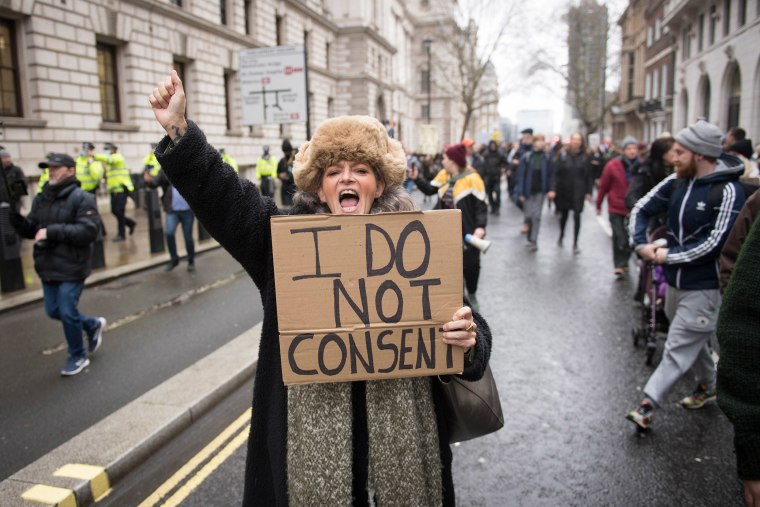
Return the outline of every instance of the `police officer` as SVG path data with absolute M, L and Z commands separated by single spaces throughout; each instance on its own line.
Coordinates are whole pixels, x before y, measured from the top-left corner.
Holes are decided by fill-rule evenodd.
M 151 150 L 147 156 L 143 160 L 143 173 L 147 172 L 151 177 L 155 178 L 158 174 L 161 169 L 160 163 L 158 161 L 155 155 L 156 143 L 151 143 Z
M 128 227 L 130 235 L 133 234 L 136 222 L 125 215 L 127 199 L 129 192 L 133 192 L 134 188 L 129 170 L 127 167 L 124 157 L 118 152 L 118 147 L 112 143 L 105 143 L 104 148 L 108 153 L 104 154 L 100 153 L 93 154 L 95 159 L 106 164 L 106 173 L 107 187 L 111 197 L 111 210 L 118 222 L 118 234 L 111 240 L 115 242 L 125 241 L 125 228 Z
M 277 175 L 277 160 L 269 155 L 269 145 L 264 145 L 262 149 L 263 153 L 261 157 L 258 160 L 256 166 L 256 178 L 259 182 L 260 191 L 263 196 L 274 197 L 274 182 L 273 178 Z
M 95 160 L 94 155 L 95 146 L 91 143 L 85 141 L 82 145 L 82 150 L 80 154 L 76 159 L 76 178 L 80 181 L 82 189 L 94 195 L 95 194 L 100 181 L 104 174 L 103 166 L 100 161 Z
M 232 156 L 227 153 L 225 148 L 222 148 L 219 150 L 222 157 L 222 162 L 228 164 L 237 174 L 239 171 L 238 165 L 236 161 Z

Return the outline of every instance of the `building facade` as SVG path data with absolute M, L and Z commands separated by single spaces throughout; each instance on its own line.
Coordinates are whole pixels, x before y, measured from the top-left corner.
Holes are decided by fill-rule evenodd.
M 0 120 L 2 124 L 1 142 L 30 177 L 37 175 L 36 164 L 48 151 L 78 153 L 82 142 L 94 142 L 99 150 L 106 141 L 116 143 L 133 172 L 142 172 L 142 159 L 163 134 L 150 109 L 146 96 L 174 67 L 183 79 L 188 100 L 188 117 L 200 124 L 212 144 L 235 156 L 242 167 L 254 165 L 265 143 L 278 155 L 281 138 L 290 137 L 296 146 L 307 139 L 306 124 L 247 126 L 242 123 L 238 54 L 241 49 L 279 45 L 305 44 L 308 54 L 310 122 L 312 130 L 328 117 L 346 114 L 369 114 L 394 126 L 395 136 L 415 148 L 420 123 L 427 122 L 421 107 L 428 95 L 421 89 L 419 70 L 427 61 L 423 42 L 429 2 L 422 0 L 376 0 L 364 2 L 337 0 L 9 0 L 0 3 Z M 432 121 L 441 125 L 441 143 L 456 142 L 463 116 L 456 97 L 434 87 Z M 432 59 L 444 58 L 435 51 L 440 44 L 432 43 Z
M 693 122 L 699 117 L 704 117 L 721 127 L 724 131 L 737 126 L 744 128 L 750 138 L 757 140 L 760 136 L 760 53 L 758 47 L 760 24 L 760 2 L 744 0 L 669 0 L 665 2 L 664 25 L 675 36 L 677 43 L 676 52 L 675 98 L 673 116 L 673 130 L 678 130 Z
M 651 0 L 645 11 L 646 35 L 645 64 L 645 85 L 644 98 L 639 107 L 639 112 L 644 116 L 644 129 L 642 140 L 648 143 L 654 140 L 663 134 L 671 131 L 673 125 L 672 121 L 674 90 L 675 60 L 675 38 L 672 31 L 666 28 L 664 21 L 664 0 Z
M 620 65 L 620 74 L 621 78 L 617 104 L 612 110 L 612 132 L 613 140 L 620 140 L 627 135 L 631 135 L 642 140 L 644 133 L 644 115 L 639 111 L 639 107 L 645 95 L 646 28 L 645 13 L 648 6 L 648 0 L 632 0 L 617 22 L 621 29 L 622 39 Z

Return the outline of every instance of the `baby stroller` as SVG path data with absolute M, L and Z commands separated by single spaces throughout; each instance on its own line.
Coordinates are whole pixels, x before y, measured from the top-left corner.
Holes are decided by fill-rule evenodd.
M 634 347 L 638 347 L 640 341 L 644 341 L 646 345 L 646 365 L 651 366 L 653 362 L 653 358 L 657 348 L 657 338 L 659 333 L 667 333 L 669 322 L 664 310 L 664 304 L 667 291 L 667 283 L 665 279 L 663 266 L 655 264 L 654 262 L 641 260 L 639 264 L 639 287 L 636 299 L 640 301 L 640 313 L 639 326 L 632 329 Z M 659 227 L 650 233 L 648 238 L 650 242 L 665 242 L 666 227 Z

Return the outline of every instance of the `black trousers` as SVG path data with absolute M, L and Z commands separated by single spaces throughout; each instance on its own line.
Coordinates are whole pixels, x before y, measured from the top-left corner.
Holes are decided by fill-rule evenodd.
M 111 193 L 111 210 L 113 215 L 117 218 L 118 226 L 118 235 L 124 237 L 126 236 L 125 230 L 127 226 L 131 228 L 135 226 L 135 221 L 125 216 L 125 212 L 128 195 L 127 192 L 120 192 L 118 193 Z
M 486 177 L 485 186 L 487 197 L 493 213 L 500 209 L 500 202 L 501 198 L 500 185 L 501 180 L 500 175 L 492 175 Z
M 613 248 L 613 259 L 615 268 L 627 268 L 631 252 L 627 227 L 628 218 L 623 215 L 610 213 L 609 218 L 613 234 L 612 238 Z
M 560 211 L 560 241 L 564 240 L 565 227 L 571 210 L 573 212 L 574 228 L 574 236 L 573 245 L 577 247 L 581 221 L 581 211 L 565 209 Z
M 477 290 L 480 268 L 480 252 L 478 249 L 471 246 L 467 246 L 463 253 L 463 273 L 465 284 L 468 294 L 475 294 Z

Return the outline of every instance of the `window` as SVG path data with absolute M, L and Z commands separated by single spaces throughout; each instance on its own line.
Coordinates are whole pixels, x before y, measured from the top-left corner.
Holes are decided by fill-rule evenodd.
M 180 0 L 170 0 L 170 4 L 177 5 L 175 6 L 181 7 L 182 5 L 182 1 Z
M 656 41 L 660 39 L 662 34 L 662 19 L 658 17 L 658 18 L 655 19 L 654 32 L 654 40 Z
M 219 2 L 220 16 L 220 21 L 222 25 L 226 25 L 227 23 L 227 6 L 226 4 L 227 0 L 220 0 Z
M 649 72 L 646 76 L 645 81 L 645 100 L 650 100 L 652 96 L 651 94 L 652 76 Z
M 330 66 L 330 54 L 331 46 L 329 42 L 328 41 L 325 45 L 325 68 L 329 70 Z
M 420 78 L 420 89 L 421 93 L 430 93 L 430 71 L 426 69 L 421 71 Z
M 741 78 L 739 68 L 735 68 L 730 82 L 731 84 L 729 88 L 728 113 L 727 124 L 730 129 L 739 125 L 739 120 L 741 97 Z
M 283 18 L 277 14 L 275 17 L 275 25 L 276 45 L 278 46 L 283 44 L 284 39 L 282 35 L 283 27 L 284 23 L 283 22 Z
M 113 45 L 98 42 L 96 45 L 98 70 L 100 92 L 101 114 L 104 122 L 112 122 L 117 123 L 121 121 L 120 107 L 119 102 L 119 95 L 117 63 L 117 48 Z
M 328 97 L 327 100 L 327 117 L 330 118 L 334 117 L 335 114 L 334 109 L 334 100 L 332 97 Z
M 303 33 L 303 41 L 304 49 L 308 55 L 310 53 L 309 48 L 310 37 L 310 33 L 306 30 L 304 30 Z
M 627 86 L 627 93 L 628 100 L 634 96 L 634 84 L 635 62 L 635 56 L 633 52 L 630 52 L 628 58 L 628 63 Z
M 252 35 L 251 25 L 252 9 L 252 0 L 244 0 L 244 12 L 245 34 L 248 35 Z
M 703 49 L 705 21 L 705 17 L 704 14 L 700 14 L 698 20 L 697 49 L 700 53 Z
M 730 28 L 731 6 L 731 0 L 724 0 L 723 5 L 723 35 L 724 37 L 729 35 Z
M 427 120 L 431 119 L 430 118 L 430 111 L 427 105 L 425 104 L 421 106 L 421 117 Z
M 19 79 L 19 71 L 16 50 L 15 27 L 13 22 L 8 20 L 0 19 L 0 115 L 7 116 L 22 116 L 22 112 Z
M 663 98 L 668 95 L 668 64 L 664 64 L 661 70 L 661 84 L 660 91 Z
M 741 27 L 746 24 L 747 2 L 746 0 L 738 0 L 738 9 L 737 16 L 738 26 Z
M 684 29 L 682 39 L 682 45 L 683 59 L 685 60 L 690 58 L 691 54 L 691 25 L 689 25 Z
M 233 97 L 234 71 L 230 70 L 225 70 L 224 77 L 225 101 L 226 123 L 226 127 L 228 131 L 233 130 L 234 126 L 233 116 L 234 117 Z
M 647 47 L 651 46 L 653 42 L 653 37 L 654 29 L 651 25 L 647 27 Z
M 700 116 L 709 119 L 710 114 L 711 92 L 711 87 L 709 79 L 704 75 L 701 90 L 701 98 L 702 100 L 701 105 Z
M 652 99 L 656 99 L 660 97 L 659 84 L 659 69 L 655 69 L 652 75 Z
M 717 17 L 718 19 L 717 10 L 717 6 L 713 4 L 710 8 L 709 33 L 708 45 L 713 45 L 715 42 L 717 27 Z

